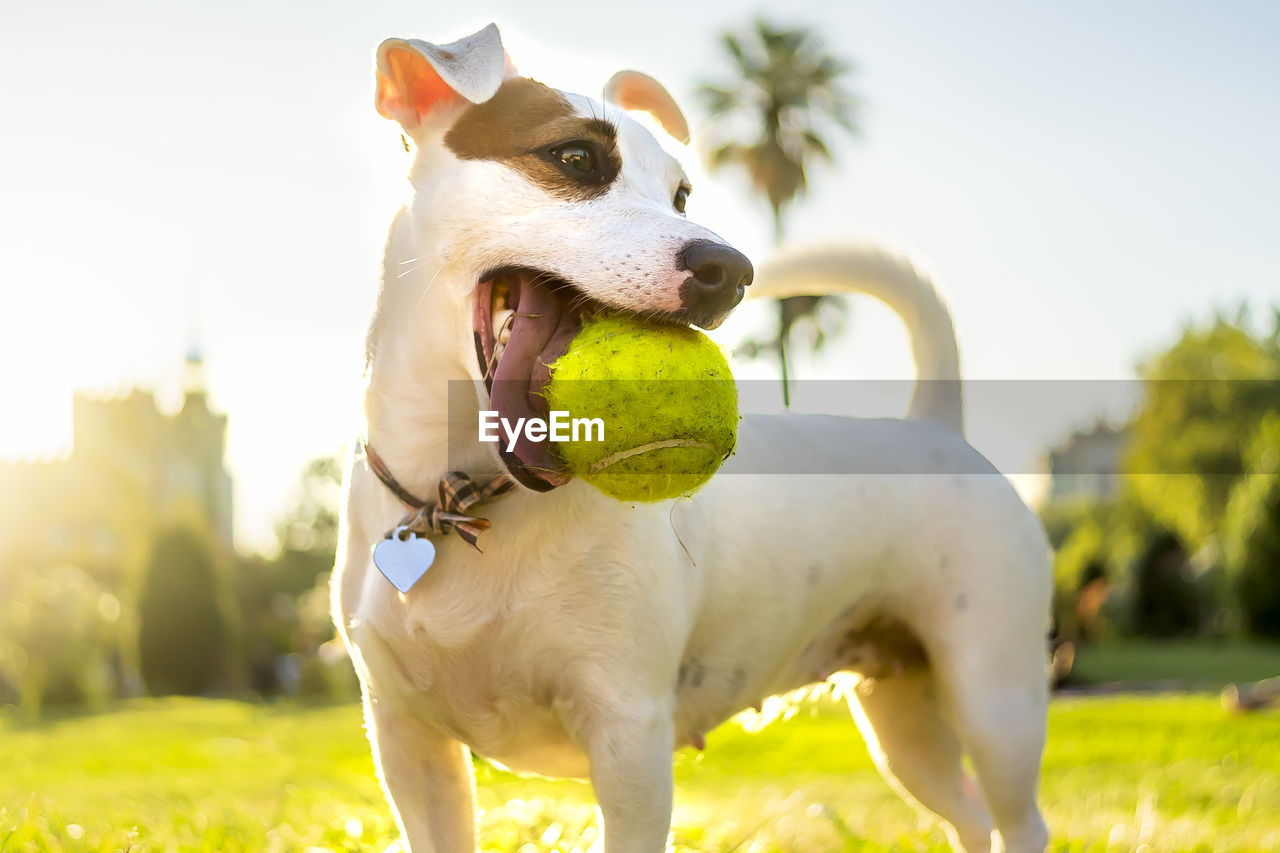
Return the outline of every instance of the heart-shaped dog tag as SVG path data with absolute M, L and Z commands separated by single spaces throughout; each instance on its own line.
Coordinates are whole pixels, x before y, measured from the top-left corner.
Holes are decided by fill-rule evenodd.
M 435 556 L 435 547 L 430 540 L 418 537 L 402 528 L 397 528 L 390 537 L 379 541 L 373 549 L 373 560 L 376 566 L 382 573 L 400 592 L 405 593 L 424 575 L 431 565 Z

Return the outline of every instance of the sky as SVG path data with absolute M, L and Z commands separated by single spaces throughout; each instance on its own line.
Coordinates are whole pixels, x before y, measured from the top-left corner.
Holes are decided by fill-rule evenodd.
M 934 273 L 953 307 L 965 376 L 989 379 L 1125 379 L 1142 358 L 1173 342 L 1182 326 L 1247 300 L 1260 309 L 1280 301 L 1280 53 L 1280 5 L 1267 2 L 860 2 L 583 4 L 370 2 L 88 2 L 4 3 L 0 22 L 0 459 L 53 457 L 69 449 L 72 390 L 109 396 L 138 385 L 177 405 L 184 353 L 195 344 L 203 354 L 212 404 L 229 415 L 227 463 L 236 483 L 237 539 L 245 547 L 264 548 L 307 459 L 343 449 L 358 432 L 362 351 L 389 222 L 407 187 L 398 129 L 373 111 L 373 50 L 387 36 L 448 42 L 495 20 L 520 70 L 559 88 L 595 95 L 612 71 L 631 66 L 659 77 L 685 107 L 696 137 L 686 163 L 698 166 L 697 130 L 708 120 L 693 96 L 698 82 L 727 70 L 716 36 L 759 15 L 817 28 L 829 49 L 855 64 L 848 84 L 861 97 L 862 136 L 832 142 L 839 168 L 818 168 L 788 223 L 789 242 L 866 241 L 907 253 Z M 909 378 L 912 368 L 903 328 L 886 308 L 855 301 L 847 336 L 797 370 L 803 378 Z M 737 173 L 704 174 L 697 167 L 689 214 L 758 259 L 771 249 L 768 214 Z M 1079 405 L 1036 433 L 1036 441 L 1058 438 L 1096 414 Z M 763 308 L 747 306 L 717 336 L 728 344 L 761 325 Z M 971 423 L 980 450 L 1001 432 Z M 770 365 L 743 363 L 739 376 L 769 376 Z

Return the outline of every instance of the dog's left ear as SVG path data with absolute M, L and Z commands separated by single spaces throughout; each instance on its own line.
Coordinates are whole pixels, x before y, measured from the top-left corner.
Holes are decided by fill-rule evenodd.
M 603 95 L 606 102 L 615 104 L 627 110 L 643 111 L 653 116 L 667 133 L 686 146 L 690 140 L 690 131 L 684 115 L 672 96 L 658 81 L 648 75 L 632 70 L 623 70 L 613 75 L 605 85 Z
M 383 117 L 397 120 L 407 131 L 418 127 L 427 117 L 445 107 L 465 101 L 482 103 L 492 98 L 506 77 L 515 75 L 515 69 L 505 53 L 497 26 L 491 23 L 480 31 L 450 44 L 438 45 L 415 39 L 388 39 L 378 46 L 376 108 Z

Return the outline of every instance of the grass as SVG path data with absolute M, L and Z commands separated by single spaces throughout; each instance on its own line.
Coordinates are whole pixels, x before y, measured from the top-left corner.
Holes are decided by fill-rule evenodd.
M 396 834 L 373 773 L 357 706 L 304 708 L 189 699 L 136 701 L 104 715 L 59 720 L 28 729 L 0 722 L 0 851 L 382 851 Z M 1053 850 L 1260 851 L 1280 849 L 1280 713 L 1226 717 L 1212 695 L 1074 697 L 1053 703 L 1041 798 L 1055 837 Z M 783 851 L 946 851 L 942 833 L 903 804 L 878 777 L 845 709 L 826 701 L 752 735 L 733 723 L 712 732 L 706 753 L 679 752 L 674 840 L 678 851 L 779 853 Z M 482 849 L 505 852 L 585 850 L 595 834 L 591 792 L 584 783 L 518 778 L 483 763 L 479 767 Z
M 1155 642 L 1147 641 L 1129 641 L 1081 647 L 1077 654 L 1071 680 L 1077 684 L 1098 684 L 1120 682 L 1131 684 L 1167 683 L 1186 688 L 1218 690 L 1228 682 L 1254 681 L 1280 675 L 1280 644 L 1247 643 L 1236 641 L 1209 642 L 1201 640 Z

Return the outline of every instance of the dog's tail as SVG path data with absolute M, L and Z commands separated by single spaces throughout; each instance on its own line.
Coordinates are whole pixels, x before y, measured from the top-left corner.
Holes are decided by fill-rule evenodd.
M 917 376 L 908 417 L 936 421 L 963 432 L 963 399 L 955 334 L 950 312 L 931 281 L 904 259 L 873 248 L 849 246 L 807 247 L 781 253 L 758 265 L 754 282 L 747 292 L 753 297 L 781 297 L 835 293 L 863 293 L 883 301 L 902 318 L 911 338 Z

